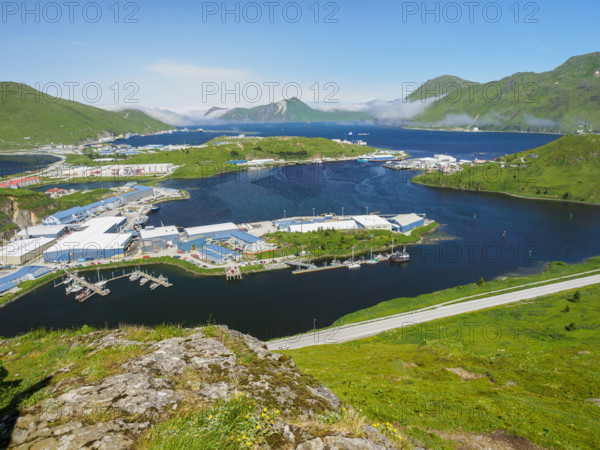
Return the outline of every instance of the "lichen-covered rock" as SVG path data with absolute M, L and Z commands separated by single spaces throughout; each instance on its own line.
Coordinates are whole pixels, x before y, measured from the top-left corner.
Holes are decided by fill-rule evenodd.
M 271 448 L 326 449 L 382 449 L 393 448 L 393 444 L 376 430 L 367 430 L 359 437 L 335 433 L 314 435 L 313 428 L 292 424 L 294 417 L 301 424 L 305 424 L 322 412 L 340 412 L 341 402 L 335 394 L 301 371 L 288 359 L 268 351 L 265 344 L 254 338 L 223 327 L 212 327 L 210 334 L 201 329 L 187 330 L 187 336 L 167 339 L 157 342 L 140 342 L 129 339 L 119 330 L 106 334 L 79 336 L 77 345 L 86 345 L 95 354 L 106 349 L 135 347 L 131 357 L 123 360 L 105 377 L 95 381 L 83 382 L 84 378 L 71 375 L 71 365 L 55 372 L 61 379 L 47 387 L 44 400 L 19 412 L 0 419 L 0 443 L 9 441 L 9 447 L 35 449 L 73 449 L 77 448 L 110 449 L 130 448 L 152 427 L 176 413 L 181 406 L 207 405 L 222 399 L 231 399 L 242 393 L 262 404 L 276 406 L 283 412 L 274 425 Z

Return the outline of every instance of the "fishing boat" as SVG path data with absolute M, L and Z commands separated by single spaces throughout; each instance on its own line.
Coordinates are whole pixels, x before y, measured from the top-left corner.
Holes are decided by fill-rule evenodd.
M 142 286 L 146 284 L 149 280 L 148 278 L 144 277 L 140 280 L 140 286 Z
M 151 212 L 155 212 L 161 209 L 161 206 L 157 205 L 152 205 L 151 210 Z
M 410 259 L 410 254 L 406 251 L 406 247 L 404 247 L 402 251 L 398 251 L 395 253 L 393 253 L 391 258 L 393 262 L 408 262 Z
M 144 225 L 148 222 L 149 218 L 147 215 L 142 215 L 136 222 L 137 225 Z
M 78 302 L 81 302 L 91 295 L 91 290 L 89 289 L 85 289 L 84 291 L 79 294 L 75 297 Z

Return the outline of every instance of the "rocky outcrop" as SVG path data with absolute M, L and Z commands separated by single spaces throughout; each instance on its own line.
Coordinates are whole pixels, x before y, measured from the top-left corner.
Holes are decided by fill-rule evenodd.
M 41 221 L 33 211 L 24 210 L 19 208 L 19 204 L 17 199 L 13 197 L 4 197 L 0 203 L 0 213 L 4 213 L 7 219 L 16 225 L 19 229 L 23 229 L 33 225 L 39 224 Z
M 108 349 L 124 348 L 133 349 L 131 358 L 121 362 L 109 375 L 92 382 L 82 382 L 79 376 L 68 377 L 72 366 L 66 366 L 52 376 L 61 380 L 48 386 L 43 400 L 11 417 L 0 418 L 0 443 L 9 441 L 9 447 L 21 449 L 56 448 L 67 449 L 84 447 L 111 449 L 130 448 L 155 425 L 169 418 L 183 408 L 202 407 L 241 395 L 266 405 L 277 405 L 282 414 L 274 422 L 271 448 L 322 449 L 394 449 L 394 444 L 378 431 L 368 426 L 358 436 L 321 428 L 316 436 L 314 423 L 319 414 L 341 412 L 342 402 L 330 390 L 299 370 L 288 356 L 268 352 L 265 344 L 254 338 L 223 327 L 206 329 L 189 330 L 186 336 L 167 339 L 152 343 L 139 342 L 119 331 L 97 334 L 85 342 L 90 355 Z

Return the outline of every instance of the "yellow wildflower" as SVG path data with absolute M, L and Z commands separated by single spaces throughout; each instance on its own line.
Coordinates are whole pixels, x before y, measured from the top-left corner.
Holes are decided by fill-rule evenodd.
M 263 410 L 265 413 L 267 410 L 266 406 Z
M 261 428 L 260 425 L 257 425 L 257 429 L 260 429 Z

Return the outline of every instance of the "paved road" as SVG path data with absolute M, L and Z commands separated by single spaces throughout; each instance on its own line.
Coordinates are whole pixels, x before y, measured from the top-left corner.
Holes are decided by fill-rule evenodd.
M 550 294 L 600 283 L 600 275 L 586 277 L 523 290 L 510 293 L 492 296 L 470 301 L 438 307 L 433 309 L 430 307 L 389 317 L 346 325 L 293 337 L 284 338 L 269 342 L 268 346 L 270 350 L 278 349 L 283 345 L 288 345 L 290 349 L 295 349 L 309 346 L 340 343 L 360 339 L 379 334 L 386 331 L 412 325 L 511 303 L 543 296 Z

